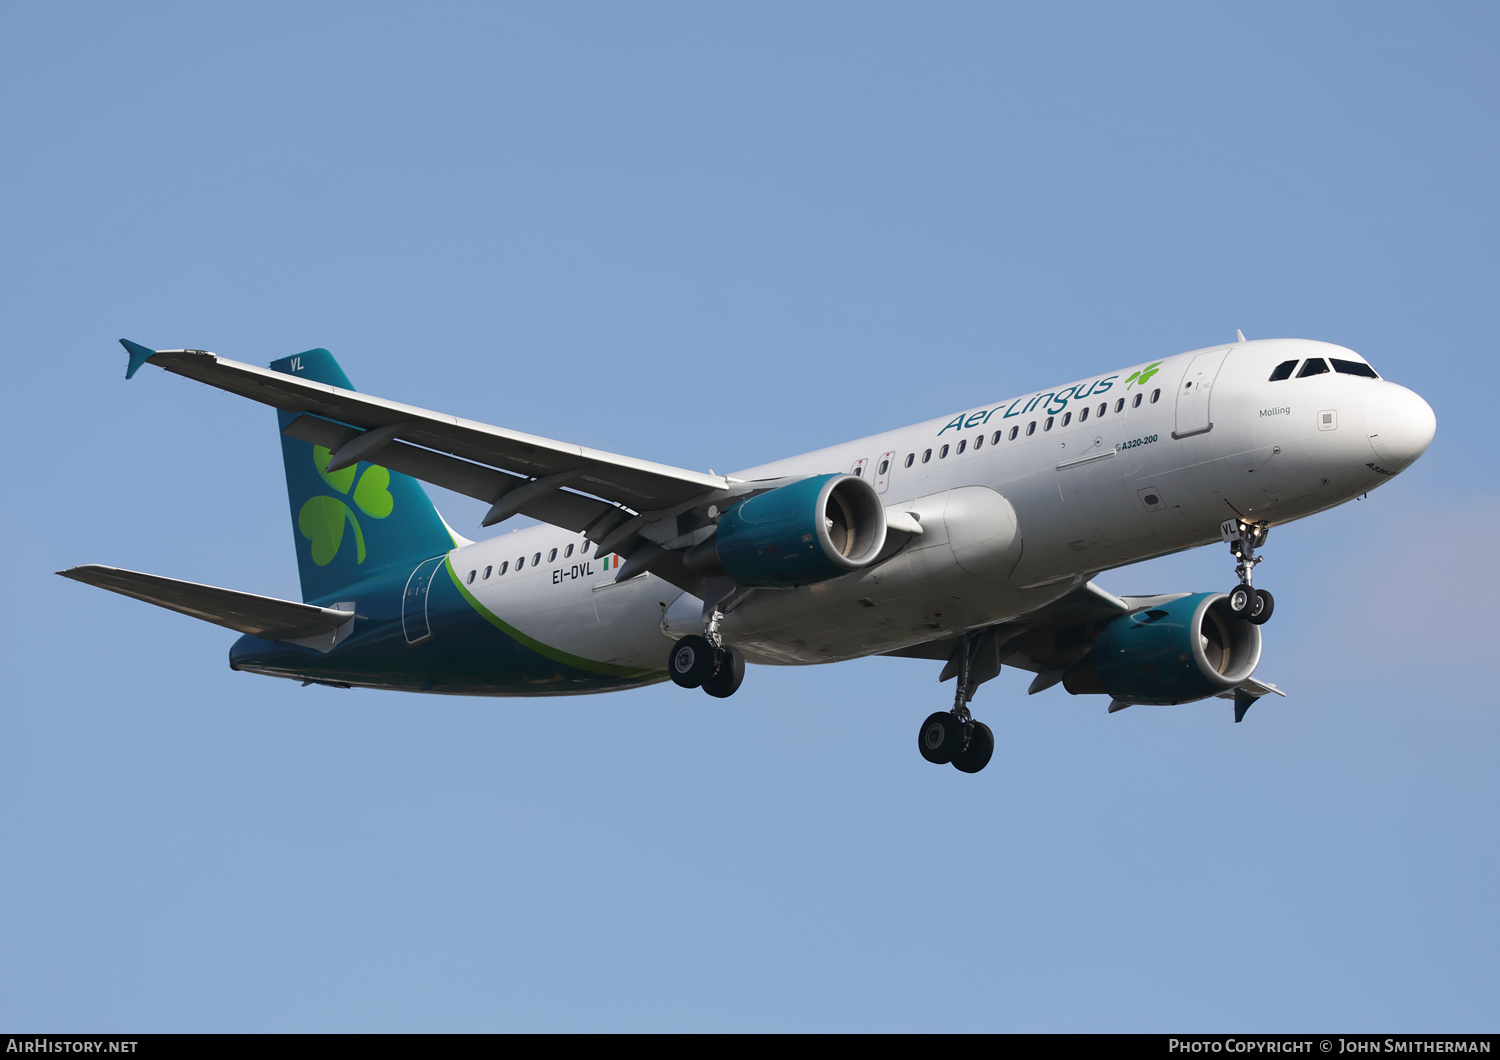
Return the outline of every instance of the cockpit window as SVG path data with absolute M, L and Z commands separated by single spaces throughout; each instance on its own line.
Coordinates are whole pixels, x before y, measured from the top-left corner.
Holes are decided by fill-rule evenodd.
M 1296 359 L 1283 362 L 1276 367 L 1271 374 L 1268 381 L 1282 381 L 1291 377 L 1293 371 L 1298 363 Z
M 1321 358 L 1311 358 L 1306 362 L 1301 370 L 1297 375 L 1298 379 L 1304 378 L 1320 374 L 1324 374 L 1329 372 L 1329 368 L 1326 362 Z
M 1330 358 L 1331 362 L 1335 371 L 1339 373 L 1376 379 L 1380 378 L 1373 368 L 1367 364 L 1360 362 Z

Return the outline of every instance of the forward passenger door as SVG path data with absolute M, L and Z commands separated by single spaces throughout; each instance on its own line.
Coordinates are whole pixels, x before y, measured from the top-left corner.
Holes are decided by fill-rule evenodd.
M 1176 427 L 1172 435 L 1174 439 L 1207 432 L 1212 428 L 1210 403 L 1213 384 L 1232 346 L 1197 354 L 1190 363 L 1178 388 L 1176 408 Z

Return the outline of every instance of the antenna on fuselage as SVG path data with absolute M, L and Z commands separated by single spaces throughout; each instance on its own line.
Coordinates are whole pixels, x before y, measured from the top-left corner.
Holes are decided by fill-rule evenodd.
M 1240 343 L 1244 343 L 1247 341 L 1244 335 L 1242 330 L 1236 328 L 1237 340 Z

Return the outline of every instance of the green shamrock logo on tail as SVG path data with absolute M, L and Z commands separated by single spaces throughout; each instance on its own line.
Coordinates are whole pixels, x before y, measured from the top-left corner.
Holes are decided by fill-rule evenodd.
M 1158 361 L 1149 365 L 1145 368 L 1137 372 L 1131 374 L 1126 381 L 1127 390 L 1137 383 L 1143 385 L 1152 377 L 1157 373 L 1163 361 Z
M 325 566 L 335 558 L 342 544 L 346 524 L 352 528 L 356 546 L 356 564 L 362 564 L 366 557 L 365 539 L 356 513 L 342 500 L 332 496 L 318 495 L 310 498 L 300 510 L 297 521 L 299 532 L 311 542 L 311 555 L 316 565 Z M 390 473 L 385 467 L 369 464 L 356 483 L 357 465 L 331 473 L 326 469 L 332 454 L 326 447 L 313 446 L 313 460 L 320 477 L 336 492 L 347 495 L 353 486 L 353 502 L 368 518 L 383 519 L 390 515 L 394 507 L 394 499 L 389 491 Z

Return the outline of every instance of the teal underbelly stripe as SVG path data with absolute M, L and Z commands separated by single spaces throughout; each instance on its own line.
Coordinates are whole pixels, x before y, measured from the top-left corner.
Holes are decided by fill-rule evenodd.
M 599 662 L 570 654 L 536 640 L 507 623 L 482 605 L 462 582 L 452 565 L 450 556 L 444 565 L 454 585 L 463 597 L 480 616 L 511 638 L 550 660 L 587 672 L 616 677 L 650 680 L 661 680 L 665 675 L 663 671 L 625 667 Z

